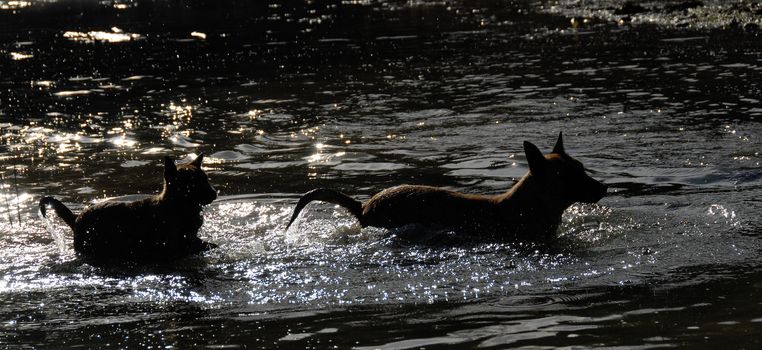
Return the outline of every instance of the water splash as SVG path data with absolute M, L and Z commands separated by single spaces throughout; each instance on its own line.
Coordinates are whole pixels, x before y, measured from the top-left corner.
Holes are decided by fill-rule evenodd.
M 707 215 L 719 219 L 713 222 L 716 223 L 720 223 L 720 219 L 724 223 L 732 227 L 737 228 L 741 226 L 741 222 L 737 216 L 735 211 L 727 208 L 720 204 L 713 204 L 709 206 L 706 212 Z
M 53 240 L 55 245 L 58 250 L 59 255 L 64 255 L 67 250 L 67 241 L 65 237 L 65 233 L 53 226 L 51 219 L 42 215 L 42 212 L 38 210 L 38 218 L 44 223 L 46 232 L 48 233 Z M 49 213 L 52 211 L 48 210 L 47 212 Z

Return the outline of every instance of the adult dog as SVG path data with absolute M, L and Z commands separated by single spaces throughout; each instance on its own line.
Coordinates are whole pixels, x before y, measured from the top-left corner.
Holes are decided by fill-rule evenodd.
M 527 141 L 523 144 L 530 171 L 505 193 L 496 195 L 483 195 L 467 194 L 435 187 L 415 185 L 404 185 L 383 190 L 364 203 L 331 189 L 321 188 L 313 190 L 303 195 L 298 202 L 288 225 L 292 224 L 307 204 L 316 200 L 337 204 L 349 210 L 359 221 L 362 227 L 371 226 L 393 229 L 411 224 L 418 224 L 451 230 L 459 233 L 496 239 L 515 240 L 546 241 L 554 236 L 559 225 L 563 211 L 576 202 L 595 203 L 606 194 L 607 186 L 588 176 L 583 165 L 564 151 L 563 137 L 560 132 L 557 141 L 551 153 L 544 156 L 535 145 Z

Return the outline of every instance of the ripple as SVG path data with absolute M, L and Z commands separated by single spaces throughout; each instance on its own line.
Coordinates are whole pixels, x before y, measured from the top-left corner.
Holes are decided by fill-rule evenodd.
M 200 146 L 201 144 L 197 142 L 192 138 L 183 135 L 178 133 L 176 133 L 168 137 L 169 141 L 176 146 L 186 148 L 195 148 Z
M 209 156 L 209 162 L 220 161 L 231 161 L 235 162 L 245 160 L 249 158 L 243 154 L 239 152 L 233 151 L 227 150 L 229 151 L 219 151 L 214 153 Z
M 143 166 L 152 163 L 148 161 L 130 160 L 122 163 L 121 166 L 125 168 L 139 167 Z M 84 192 L 86 193 L 91 193 L 95 191 L 90 191 L 88 192 Z M 79 192 L 82 193 L 84 193 L 83 192 Z
M 235 146 L 235 149 L 245 154 L 255 154 L 266 153 L 270 151 L 270 149 L 262 145 L 242 144 L 238 144 L 240 145 Z
M 404 164 L 381 162 L 368 162 L 358 163 L 348 162 L 344 162 L 340 164 L 333 167 L 334 169 L 344 171 L 370 172 L 377 171 L 391 171 L 409 168 L 411 166 Z

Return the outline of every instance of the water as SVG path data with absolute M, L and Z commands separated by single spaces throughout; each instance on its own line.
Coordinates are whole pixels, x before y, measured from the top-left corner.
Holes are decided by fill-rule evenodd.
M 760 141 L 762 50 L 754 17 L 703 17 L 646 6 L 649 20 L 624 19 L 610 2 L 559 3 L 516 1 L 450 2 L 247 2 L 0 1 L 0 172 L 0 343 L 15 347 L 285 347 L 292 348 L 543 347 L 758 347 L 762 321 L 762 249 Z M 380 229 L 361 229 L 347 213 L 330 205 L 312 204 L 292 230 L 283 230 L 299 194 L 315 187 L 332 187 L 365 199 L 383 188 L 404 183 L 435 185 L 472 193 L 499 194 L 528 170 L 520 143 L 528 139 L 548 153 L 561 129 L 569 151 L 610 187 L 609 195 L 596 205 L 576 205 L 565 212 L 557 243 L 548 248 L 516 244 L 420 245 L 397 239 Z M 53 194 L 76 210 L 105 198 L 152 194 L 159 189 L 163 155 L 186 160 L 204 151 L 206 170 L 222 196 L 205 210 L 205 224 L 200 235 L 221 248 L 168 266 L 96 268 L 79 261 L 71 249 L 71 232 L 59 221 L 50 222 L 53 237 L 37 214 L 36 203 L 41 195 Z M 716 13 L 756 13 L 753 2 L 716 7 Z

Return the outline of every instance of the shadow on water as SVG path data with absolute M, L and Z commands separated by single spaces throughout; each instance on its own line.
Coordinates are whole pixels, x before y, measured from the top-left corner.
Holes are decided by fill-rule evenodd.
M 370 347 L 374 348 L 567 346 L 600 347 L 758 347 L 760 272 L 760 80 L 762 56 L 753 3 L 677 2 L 650 3 L 497 1 L 457 2 L 399 1 L 177 1 L 0 1 L 0 342 L 25 347 L 144 347 L 153 346 Z M 314 187 L 332 187 L 364 200 L 383 188 L 404 183 L 433 185 L 480 194 L 502 193 L 527 171 L 521 144 L 526 139 L 548 152 L 559 129 L 564 131 L 567 149 L 612 189 L 599 205 L 575 205 L 564 214 L 555 248 L 493 242 L 450 245 L 426 245 L 388 237 L 390 232 L 360 227 L 348 213 L 325 204 L 311 204 L 293 229 L 283 230 L 298 195 Z M 205 210 L 201 236 L 221 247 L 173 266 L 98 268 L 78 260 L 71 250 L 71 234 L 57 218 L 51 222 L 54 240 L 36 215 L 39 196 L 53 194 L 76 211 L 103 198 L 158 192 L 163 156 L 190 157 L 201 152 L 208 154 L 204 167 L 222 196 Z M 726 13 L 738 14 L 735 26 Z

